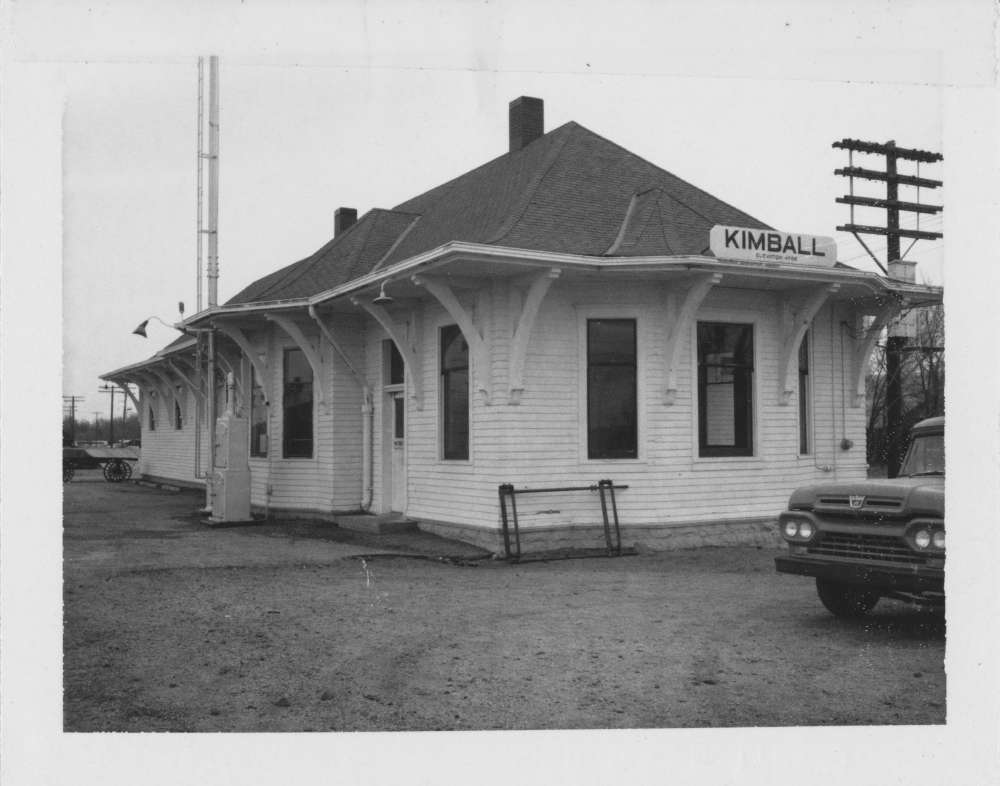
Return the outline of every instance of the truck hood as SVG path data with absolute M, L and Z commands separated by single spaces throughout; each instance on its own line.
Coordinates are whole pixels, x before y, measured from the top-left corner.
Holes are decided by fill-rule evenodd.
M 789 507 L 796 509 L 813 509 L 820 499 L 829 500 L 861 495 L 867 499 L 884 501 L 899 500 L 898 512 L 916 515 L 944 516 L 944 476 L 920 476 L 920 477 L 823 483 L 814 484 L 796 489 L 791 496 Z

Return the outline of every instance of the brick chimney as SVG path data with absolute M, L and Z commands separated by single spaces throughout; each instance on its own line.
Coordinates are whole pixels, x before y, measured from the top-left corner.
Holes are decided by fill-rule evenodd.
M 522 96 L 510 102 L 509 107 L 509 126 L 510 152 L 515 152 L 523 148 L 544 134 L 544 104 L 542 99 L 532 97 Z
M 334 237 L 339 236 L 357 221 L 357 210 L 353 208 L 343 207 L 335 209 L 334 220 Z

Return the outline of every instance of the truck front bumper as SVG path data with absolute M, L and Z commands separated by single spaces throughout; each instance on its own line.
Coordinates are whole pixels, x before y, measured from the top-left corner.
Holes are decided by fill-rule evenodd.
M 775 558 L 775 564 L 778 572 L 810 576 L 848 584 L 863 585 L 891 591 L 910 593 L 944 593 L 944 569 L 921 566 L 902 566 L 898 567 L 849 562 L 832 561 L 828 559 L 818 559 L 803 555 L 783 555 Z

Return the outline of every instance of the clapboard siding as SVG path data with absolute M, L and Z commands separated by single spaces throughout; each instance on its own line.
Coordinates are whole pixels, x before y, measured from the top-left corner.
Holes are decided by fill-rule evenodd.
M 606 477 L 629 487 L 616 497 L 622 522 L 633 526 L 775 517 L 796 485 L 824 479 L 853 479 L 865 476 L 864 407 L 852 407 L 851 360 L 855 340 L 842 328 L 855 317 L 848 303 L 821 308 L 810 330 L 811 452 L 800 456 L 797 391 L 786 405 L 780 402 L 778 381 L 782 330 L 780 293 L 715 286 L 694 320 L 754 323 L 754 456 L 705 458 L 698 457 L 696 339 L 694 324 L 686 326 L 681 336 L 673 404 L 667 401 L 668 282 L 585 282 L 557 279 L 544 299 L 528 346 L 520 404 L 509 403 L 510 350 L 524 294 L 502 281 L 491 281 L 478 291 L 455 290 L 489 347 L 490 369 L 473 369 L 472 377 L 489 379 L 492 399 L 473 389 L 470 398 L 470 459 L 450 462 L 440 458 L 439 330 L 454 321 L 432 297 L 389 309 L 418 356 L 416 375 L 423 389 L 423 407 L 418 409 L 409 382 L 406 399 L 406 513 L 418 519 L 495 528 L 499 519 L 497 488 L 502 482 L 521 487 L 591 485 Z M 314 409 L 314 456 L 308 459 L 282 459 L 282 350 L 295 345 L 278 327 L 270 327 L 251 336 L 266 355 L 271 397 L 269 418 L 270 456 L 250 459 L 252 503 L 257 507 L 326 512 L 359 509 L 368 502 L 363 484 L 363 387 L 310 321 L 301 319 L 302 330 L 322 347 L 323 371 L 314 384 L 323 384 L 327 401 Z M 636 319 L 638 349 L 638 459 L 617 461 L 587 459 L 585 323 L 592 317 Z M 340 345 L 363 376 L 372 393 L 372 511 L 388 510 L 388 413 L 383 364 L 384 330 L 369 317 L 339 315 L 328 322 Z M 602 514 L 596 492 L 585 491 L 519 498 L 519 515 L 525 528 L 599 523 Z M 167 413 L 158 412 L 158 431 L 144 434 L 143 471 L 166 477 L 193 478 L 191 416 L 181 432 L 171 433 Z
M 797 397 L 784 406 L 779 401 L 780 302 L 776 293 L 715 287 L 698 313 L 697 320 L 751 322 L 755 325 L 755 456 L 746 458 L 698 458 L 696 349 L 693 325 L 684 332 L 677 373 L 678 393 L 674 404 L 667 405 L 665 339 L 668 323 L 663 286 L 568 284 L 558 280 L 551 288 L 536 323 L 527 354 L 524 394 L 518 407 L 507 404 L 508 337 L 514 333 L 519 297 L 489 291 L 489 323 L 484 329 L 492 354 L 493 401 L 488 407 L 479 393 L 472 396 L 471 461 L 449 463 L 438 459 L 437 329 L 452 320 L 436 306 L 426 308 L 423 345 L 433 350 L 424 365 L 425 411 L 411 415 L 408 437 L 410 515 L 494 527 L 498 518 L 497 485 L 508 481 L 520 487 L 589 485 L 606 476 L 630 487 L 617 498 L 623 520 L 633 525 L 701 521 L 776 515 L 793 487 L 818 479 L 864 476 L 864 409 L 851 407 L 841 370 L 850 368 L 851 340 L 841 343 L 840 322 L 848 317 L 846 310 L 823 308 L 811 329 L 814 438 L 813 453 L 800 456 Z M 635 318 L 637 322 L 639 349 L 639 460 L 593 461 L 586 458 L 583 326 L 587 316 Z M 526 525 L 593 523 L 601 518 L 596 493 L 525 497 Z M 851 451 L 840 450 L 839 443 L 845 437 L 855 443 Z
M 179 481 L 186 483 L 204 483 L 204 479 L 196 476 L 194 443 L 196 431 L 195 420 L 199 408 L 194 396 L 188 391 L 180 395 L 182 414 L 182 429 L 175 429 L 173 400 L 162 401 L 160 396 L 151 397 L 143 390 L 140 395 L 141 449 L 137 470 L 140 475 Z M 209 443 L 208 430 L 203 419 L 201 426 L 201 473 L 207 468 Z M 149 430 L 148 408 L 154 406 L 156 429 Z
M 267 472 L 270 479 L 264 486 L 272 491 L 267 505 L 288 510 L 324 511 L 357 510 L 361 504 L 361 387 L 341 357 L 326 340 L 322 339 L 315 324 L 303 320 L 298 323 L 307 338 L 320 348 L 322 367 L 319 377 L 314 375 L 313 454 L 311 458 L 283 458 L 282 453 L 283 428 L 282 401 L 284 351 L 296 347 L 293 340 L 275 326 L 269 339 L 268 364 L 272 396 L 269 421 L 270 443 Z M 329 326 L 356 369 L 364 367 L 364 350 L 361 324 L 354 318 L 339 318 Z M 320 384 L 324 394 L 322 404 L 319 393 Z

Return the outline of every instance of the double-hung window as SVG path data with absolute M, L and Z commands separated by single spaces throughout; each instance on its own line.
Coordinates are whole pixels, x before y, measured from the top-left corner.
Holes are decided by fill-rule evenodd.
M 440 329 L 440 370 L 442 418 L 442 457 L 447 460 L 467 460 L 469 456 L 469 346 L 458 325 L 448 325 Z
M 587 431 L 589 459 L 635 459 L 638 454 L 637 362 L 636 323 L 635 319 L 588 319 L 587 324 Z
M 753 456 L 753 419 L 754 333 L 752 324 L 699 322 L 697 329 L 698 379 L 699 456 Z
M 313 376 L 312 369 L 301 349 L 285 349 L 283 368 L 283 458 L 311 458 L 313 454 Z

